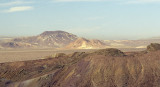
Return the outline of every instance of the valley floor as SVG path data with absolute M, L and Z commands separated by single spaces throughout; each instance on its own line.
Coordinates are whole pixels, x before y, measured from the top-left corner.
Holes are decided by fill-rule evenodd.
M 0 63 L 9 62 L 20 61 L 33 60 L 42 59 L 48 56 L 53 55 L 56 53 L 62 53 L 69 54 L 75 52 L 92 52 L 98 49 L 85 49 L 69 50 L 65 50 L 67 49 L 62 50 L 48 49 L 7 49 L 5 50 L 0 50 Z M 131 48 L 121 48 L 119 49 L 125 52 L 132 51 L 141 51 L 145 49 Z

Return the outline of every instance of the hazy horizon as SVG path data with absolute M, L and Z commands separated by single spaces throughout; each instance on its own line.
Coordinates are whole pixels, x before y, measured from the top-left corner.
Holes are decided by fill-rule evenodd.
M 33 0 L 0 0 L 0 24 L 1 24 L 0 28 L 1 32 L 0 31 L 0 36 L 32 36 L 37 35 L 45 31 L 53 31 L 60 30 L 75 34 L 80 37 L 95 39 L 111 40 L 118 39 L 116 40 L 126 39 L 130 40 L 135 39 L 139 39 L 155 37 L 159 37 L 160 27 L 159 25 L 160 21 L 160 16 L 159 18 L 160 12 L 159 10 L 160 6 L 160 0 L 111 0 L 56 0 L 37 0 L 39 1 Z

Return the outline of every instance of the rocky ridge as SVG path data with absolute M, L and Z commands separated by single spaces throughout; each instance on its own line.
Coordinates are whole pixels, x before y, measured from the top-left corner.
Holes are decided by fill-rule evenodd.
M 60 54 L 64 56 L 54 56 L 56 57 L 40 60 L 28 61 L 5 63 L 0 64 L 0 87 L 55 87 L 159 87 L 160 85 L 159 83 L 160 79 L 160 62 L 159 64 L 160 58 L 160 49 L 156 50 L 157 51 L 137 52 L 123 52 L 117 49 L 102 49 L 104 50 L 100 50 L 90 53 L 81 52 L 77 52 L 68 55 Z M 155 47 L 157 46 L 153 46 L 151 47 Z

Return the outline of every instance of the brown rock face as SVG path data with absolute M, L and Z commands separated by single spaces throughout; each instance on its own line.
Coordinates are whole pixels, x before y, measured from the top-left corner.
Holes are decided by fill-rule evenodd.
M 160 87 L 160 55 L 160 51 L 155 51 L 142 54 L 141 52 L 126 54 L 128 53 L 124 53 L 117 49 L 103 49 L 105 50 L 100 50 L 93 53 L 76 52 L 72 54 L 63 56 L 58 58 L 52 58 L 41 60 L 28 61 L 11 63 L 6 63 L 0 64 L 0 87 Z M 131 54 L 135 56 L 133 56 L 129 55 Z
M 147 46 L 147 51 L 155 51 L 160 50 L 160 44 L 156 43 L 151 43 L 151 44 Z
M 122 56 L 125 56 L 125 54 L 121 51 L 117 49 L 113 48 L 108 48 L 110 49 L 104 49 L 96 51 L 95 53 L 99 55 L 112 56 L 120 56 L 118 57 Z

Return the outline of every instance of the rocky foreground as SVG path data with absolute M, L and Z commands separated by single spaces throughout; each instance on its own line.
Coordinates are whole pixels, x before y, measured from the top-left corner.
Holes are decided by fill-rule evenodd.
M 147 47 L 147 50 L 140 52 L 125 52 L 125 53 L 117 49 L 105 49 L 90 53 L 80 52 L 76 52 L 72 54 L 66 55 L 62 53 L 46 58 L 48 59 L 29 61 L 16 62 L 6 63 L 1 63 L 0 66 L 0 87 L 160 87 L 160 48 L 159 50 L 160 45 L 158 44 L 152 44 Z

